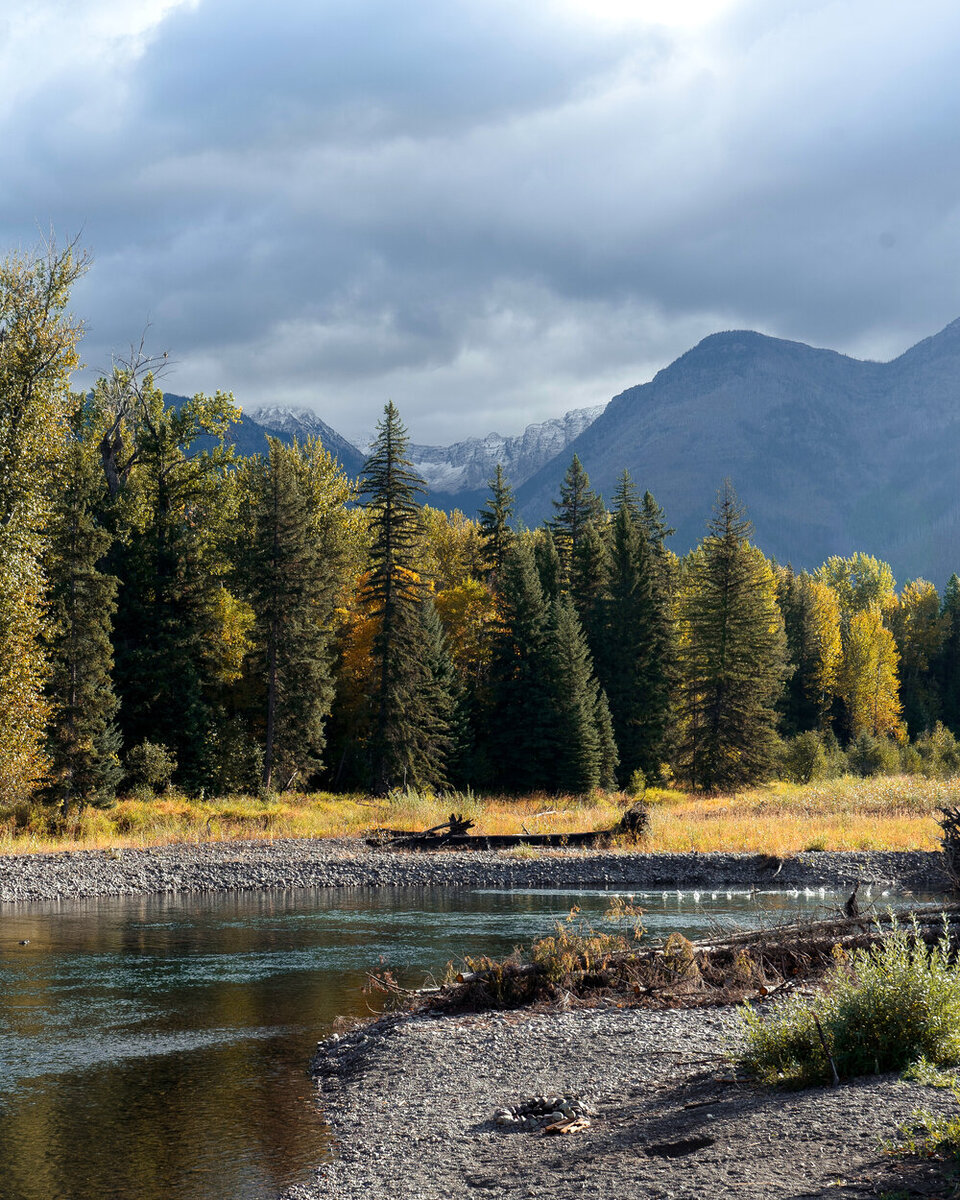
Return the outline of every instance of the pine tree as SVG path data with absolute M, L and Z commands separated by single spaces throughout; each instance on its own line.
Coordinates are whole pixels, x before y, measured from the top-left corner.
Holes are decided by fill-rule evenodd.
M 450 655 L 446 634 L 432 599 L 426 597 L 419 612 L 422 650 L 422 673 L 414 685 L 418 694 L 416 699 L 424 714 L 424 722 L 414 729 L 414 738 L 407 746 L 406 764 L 409 782 L 416 787 L 434 787 L 446 785 L 454 772 L 460 768 L 468 752 L 471 739 L 466 708 L 461 704 L 462 696 L 455 668 Z
M 657 555 L 661 555 L 665 550 L 665 539 L 675 534 L 675 530 L 667 525 L 663 508 L 658 504 L 650 492 L 646 491 L 642 499 L 640 510 L 640 521 L 648 543 Z
M 498 462 L 494 476 L 487 482 L 492 494 L 479 511 L 479 528 L 484 547 L 485 566 L 491 579 L 496 580 L 502 571 L 504 558 L 513 535 L 509 522 L 514 510 L 513 492 L 503 473 L 502 466 Z
M 320 768 L 325 741 L 323 724 L 329 714 L 333 693 L 331 644 L 336 600 L 344 579 L 345 550 L 342 541 L 343 519 L 351 488 L 333 460 L 317 442 L 287 447 L 270 437 L 268 457 L 252 459 L 240 473 L 245 500 L 241 523 L 249 530 L 239 556 L 239 573 L 255 615 L 253 634 L 255 649 L 244 664 L 263 748 L 262 787 L 287 786 L 296 778 L 306 779 Z
M 599 615 L 598 610 L 608 574 L 608 554 L 606 542 L 601 533 L 601 527 L 593 522 L 586 526 L 578 540 L 573 556 L 569 593 L 581 622 L 587 632 L 593 647 L 593 634 Z
M 134 446 L 116 493 L 125 531 L 114 547 L 111 566 L 121 583 L 115 627 L 116 685 L 120 700 L 120 726 L 128 749 L 147 740 L 167 747 L 178 761 L 180 782 L 194 791 L 209 785 L 207 750 L 214 726 L 225 656 L 233 653 L 224 621 L 236 608 L 224 594 L 229 563 L 226 552 L 232 491 L 227 471 L 234 457 L 221 443 L 211 452 L 190 453 L 193 442 L 204 433 L 221 438 L 237 412 L 229 396 L 197 396 L 177 409 L 168 406 L 149 373 L 141 380 L 127 378 L 135 400 L 129 410 L 128 440 Z
M 47 734 L 52 774 L 45 795 L 64 810 L 75 804 L 109 804 L 122 775 L 119 759 L 119 734 L 113 721 L 118 707 L 112 680 L 113 654 L 111 636 L 116 603 L 116 579 L 99 569 L 113 541 L 97 514 L 102 488 L 99 467 L 82 441 L 74 437 L 67 450 L 51 528 L 51 543 L 44 561 L 49 581 L 49 633 L 45 640 L 51 671 L 46 690 L 53 716 Z
M 600 606 L 600 618 L 595 641 L 597 672 L 608 699 L 620 759 L 621 777 L 625 783 L 638 768 L 649 781 L 658 777 L 664 754 L 664 743 L 671 716 L 671 691 L 673 626 L 670 602 L 664 592 L 658 568 L 628 490 L 620 489 L 618 507 L 611 526 L 607 581 Z
M 597 727 L 597 687 L 593 677 L 589 651 L 572 603 L 568 597 L 563 597 L 554 602 L 550 649 L 556 755 L 554 762 L 555 784 L 559 790 L 576 794 L 588 792 L 599 784 L 601 772 L 601 750 Z
M 679 604 L 679 764 L 684 774 L 694 785 L 708 790 L 744 786 L 764 777 L 772 765 L 775 747 L 776 706 L 785 673 L 785 638 L 772 569 L 760 551 L 749 544 L 750 526 L 738 504 L 729 481 L 722 488 L 707 538 L 686 560 Z
M 602 525 L 606 517 L 602 502 L 590 487 L 589 477 L 575 453 L 562 483 L 559 500 L 552 501 L 556 516 L 548 525 L 554 536 L 560 561 L 562 586 L 576 591 L 580 585 L 576 577 L 576 550 L 586 528 L 591 525 Z
M 549 604 L 561 595 L 561 581 L 562 569 L 556 541 L 550 529 L 543 527 L 535 532 L 533 546 L 534 559 L 544 599 Z
M 531 791 L 548 786 L 547 777 L 555 744 L 548 656 L 550 606 L 544 595 L 535 561 L 531 534 L 516 537 L 507 552 L 499 585 L 500 621 L 493 648 L 488 701 L 484 723 L 487 759 L 495 766 L 495 781 L 498 786 L 517 792 Z
M 565 595 L 554 601 L 548 648 L 555 751 L 551 764 L 554 787 L 563 793 L 584 794 L 602 784 L 607 785 L 616 768 L 616 749 L 609 726 L 609 710 L 602 701 L 588 646 L 571 599 Z
M 369 762 L 373 789 L 380 795 L 399 783 L 437 776 L 449 730 L 444 730 L 444 714 L 435 707 L 436 693 L 425 686 L 429 674 L 424 652 L 422 606 L 426 593 L 414 568 L 420 527 L 420 507 L 417 497 L 426 487 L 406 456 L 409 441 L 395 405 L 388 403 L 362 476 L 361 493 L 367 497 L 371 535 L 370 568 L 361 596 L 378 623 L 371 650 L 374 666 Z

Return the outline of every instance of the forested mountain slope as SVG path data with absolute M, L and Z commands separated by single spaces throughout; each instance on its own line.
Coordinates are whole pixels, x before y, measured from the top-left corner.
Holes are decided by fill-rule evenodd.
M 609 501 L 625 467 L 640 487 L 651 490 L 677 530 L 672 546 L 681 553 L 700 541 L 719 485 L 729 476 L 755 522 L 757 543 L 768 553 L 797 566 L 816 566 L 829 555 L 863 550 L 888 560 L 901 580 L 922 574 L 940 585 L 960 563 L 960 320 L 888 363 L 864 362 L 833 352 L 745 331 L 712 334 L 645 384 L 624 390 L 568 448 L 517 490 L 518 512 L 531 526 L 548 515 L 573 452 L 579 456 L 594 486 Z

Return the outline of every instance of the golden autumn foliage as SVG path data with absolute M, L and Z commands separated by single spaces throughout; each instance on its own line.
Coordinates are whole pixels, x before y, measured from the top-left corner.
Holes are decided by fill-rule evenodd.
M 854 738 L 864 732 L 877 737 L 890 736 L 902 737 L 898 673 L 899 656 L 893 634 L 884 625 L 878 603 L 853 613 L 850 619 L 838 681 L 838 691 L 847 708 L 851 732 Z
M 462 679 L 479 680 L 486 675 L 492 656 L 493 634 L 498 618 L 498 607 L 495 594 L 484 584 L 474 578 L 464 578 L 457 585 L 438 592 L 433 600 L 447 636 L 451 658 Z
M 65 313 L 70 287 L 85 267 L 84 258 L 51 246 L 42 255 L 13 254 L 0 264 L 0 803 L 27 798 L 46 773 L 43 732 L 49 713 L 42 689 L 48 673 L 39 641 L 43 630 L 45 582 L 40 563 L 46 546 L 53 482 L 58 472 L 71 408 L 69 377 L 78 362 L 77 347 L 82 327 Z

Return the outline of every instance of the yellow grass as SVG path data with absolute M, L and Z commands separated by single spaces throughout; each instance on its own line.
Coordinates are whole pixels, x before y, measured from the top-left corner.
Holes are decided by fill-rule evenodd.
M 516 799 L 421 795 L 408 791 L 383 800 L 323 793 L 262 799 L 240 796 L 208 801 L 192 800 L 174 791 L 154 800 L 123 799 L 108 810 L 87 809 L 59 826 L 42 808 L 0 817 L 0 854 L 247 839 L 354 837 L 378 826 L 414 830 L 440 824 L 453 809 L 474 820 L 477 833 L 559 833 L 612 827 L 632 800 L 623 794 L 564 797 L 533 796 Z M 916 775 L 863 779 L 848 777 L 803 786 L 777 783 L 728 795 L 710 796 L 671 790 L 649 790 L 650 828 L 641 848 L 650 851 L 744 851 L 784 855 L 810 849 L 935 849 L 939 841 L 936 811 L 941 805 L 960 805 L 960 779 L 928 780 Z

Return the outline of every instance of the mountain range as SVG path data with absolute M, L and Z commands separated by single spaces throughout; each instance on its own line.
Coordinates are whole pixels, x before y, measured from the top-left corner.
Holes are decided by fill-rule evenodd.
M 576 452 L 596 489 L 610 498 L 623 468 L 659 501 L 676 531 L 672 546 L 682 553 L 702 538 L 718 486 L 729 477 L 755 524 L 757 544 L 767 553 L 798 567 L 815 567 L 830 555 L 864 551 L 890 562 L 899 581 L 923 575 L 941 586 L 960 562 L 960 319 L 887 364 L 857 360 L 838 353 L 746 331 L 711 334 L 644 385 L 629 388 L 612 399 L 603 412 L 563 453 L 567 460 Z M 567 464 L 561 460 L 548 464 L 517 490 L 518 511 L 530 525 L 548 515 Z
M 562 418 L 530 426 L 516 437 L 471 438 L 448 447 L 412 445 L 410 455 L 430 485 L 429 503 L 473 514 L 487 494 L 486 482 L 499 460 L 516 493 L 516 515 L 532 527 L 548 516 L 573 453 L 578 455 L 594 486 L 609 502 L 624 468 L 642 490 L 650 489 L 674 528 L 673 549 L 682 554 L 703 538 L 718 488 L 729 477 L 755 525 L 757 545 L 781 561 L 812 569 L 830 555 L 864 551 L 890 562 L 899 581 L 923 575 L 941 586 L 953 571 L 960 571 L 960 319 L 888 363 L 866 361 L 749 331 L 730 331 L 710 335 L 647 382 L 621 392 L 606 405 L 569 412 Z M 264 450 L 266 433 L 290 440 L 315 434 L 353 477 L 362 469 L 363 453 L 309 411 L 266 406 L 243 416 L 232 435 L 241 454 Z

